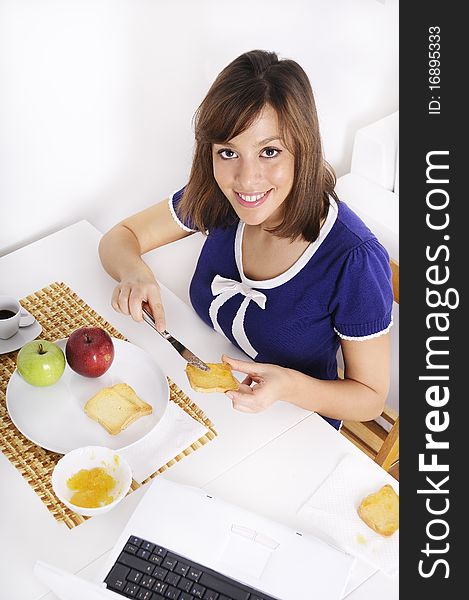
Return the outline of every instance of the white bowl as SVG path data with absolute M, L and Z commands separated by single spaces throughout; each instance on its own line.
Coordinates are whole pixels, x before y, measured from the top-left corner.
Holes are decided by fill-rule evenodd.
M 129 464 L 118 452 L 104 446 L 86 446 L 71 451 L 64 455 L 57 463 L 53 471 L 51 480 L 54 493 L 63 504 L 76 513 L 85 516 L 96 516 L 107 512 L 116 506 L 126 495 L 131 485 L 132 475 Z M 82 469 L 91 469 L 96 467 L 101 467 L 116 480 L 116 484 L 110 494 L 115 499 L 109 504 L 95 508 L 86 508 L 73 505 L 70 500 L 74 492 L 67 485 L 67 480 Z

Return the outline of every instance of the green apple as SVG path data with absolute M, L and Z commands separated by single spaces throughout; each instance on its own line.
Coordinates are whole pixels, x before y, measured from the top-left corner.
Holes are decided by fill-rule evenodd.
M 17 356 L 17 370 L 27 383 L 36 386 L 46 386 L 51 385 L 58 381 L 62 375 L 64 371 L 66 363 L 64 354 L 60 347 L 53 343 L 42 339 L 36 339 L 24 345 L 20 350 Z

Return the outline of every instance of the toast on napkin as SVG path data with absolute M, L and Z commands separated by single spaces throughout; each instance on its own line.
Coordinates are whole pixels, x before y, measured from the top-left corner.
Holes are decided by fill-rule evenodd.
M 195 391 L 202 392 L 218 392 L 223 393 L 227 391 L 238 389 L 239 383 L 232 374 L 231 366 L 226 363 L 207 363 L 210 369 L 209 371 L 204 371 L 188 363 L 185 370 L 190 384 Z
M 358 508 L 358 514 L 365 523 L 377 533 L 384 536 L 391 536 L 399 527 L 399 497 L 396 493 L 391 485 L 386 484 L 376 492 L 365 497 L 360 504 Z
M 152 413 L 152 406 L 140 399 L 132 388 L 128 384 L 120 383 L 110 387 L 105 387 L 88 400 L 84 407 L 85 413 L 92 419 L 99 423 L 112 435 L 116 435 L 122 431 L 139 418 Z

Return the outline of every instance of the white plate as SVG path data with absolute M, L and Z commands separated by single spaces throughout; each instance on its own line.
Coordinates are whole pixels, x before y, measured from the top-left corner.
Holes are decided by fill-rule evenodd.
M 26 383 L 16 370 L 10 378 L 6 393 L 6 404 L 10 417 L 17 429 L 31 441 L 48 450 L 63 454 L 79 447 L 93 445 L 104 446 L 116 450 L 127 448 L 142 439 L 157 426 L 166 410 L 169 402 L 169 387 L 166 377 L 150 355 L 142 349 L 128 342 L 113 338 L 115 353 L 114 361 L 108 371 L 99 378 L 86 378 L 72 371 L 67 363 L 64 373 L 59 381 L 51 386 L 37 387 Z M 123 431 L 115 436 L 111 435 L 99 424 L 87 416 L 83 408 L 88 399 L 101 389 L 118 383 L 126 383 L 132 387 L 140 398 L 154 407 L 152 414 L 140 418 Z M 58 340 L 57 344 L 65 351 L 66 340 Z
M 18 350 L 27 343 L 35 339 L 42 332 L 42 328 L 38 321 L 34 321 L 30 326 L 20 328 L 15 335 L 7 339 L 0 339 L 0 354 L 4 354 Z

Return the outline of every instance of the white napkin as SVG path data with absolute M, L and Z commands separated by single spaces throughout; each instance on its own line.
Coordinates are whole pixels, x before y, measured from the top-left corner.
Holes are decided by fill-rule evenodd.
M 194 419 L 174 402 L 170 401 L 167 409 L 161 421 L 154 430 L 141 440 L 130 447 L 120 452 L 128 462 L 132 470 L 133 477 L 136 482 L 140 483 L 208 432 L 208 428 Z
M 297 514 L 306 523 L 322 533 L 333 543 L 347 552 L 360 558 L 389 575 L 393 575 L 398 571 L 399 561 L 399 530 L 389 537 L 384 537 L 375 532 L 362 521 L 357 512 L 357 508 L 364 497 L 379 490 L 383 485 L 390 483 L 398 494 L 398 482 L 393 480 L 384 472 L 380 473 L 376 470 L 372 470 L 366 460 L 350 454 L 344 457 L 333 471 L 299 510 Z

